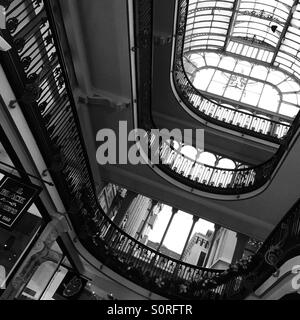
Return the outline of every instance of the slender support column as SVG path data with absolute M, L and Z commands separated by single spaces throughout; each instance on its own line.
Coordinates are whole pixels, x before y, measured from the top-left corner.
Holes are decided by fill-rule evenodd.
M 172 214 L 170 218 L 167 226 L 164 233 L 159 245 L 157 249 L 158 253 L 160 251 L 161 247 L 162 246 L 166 236 L 169 230 L 171 224 L 175 215 L 178 211 L 178 209 L 176 208 L 172 208 Z
M 183 258 L 189 242 L 189 240 L 195 225 L 199 219 L 199 217 L 193 216 L 193 221 L 187 238 L 183 249 L 180 257 L 179 259 L 181 262 Z

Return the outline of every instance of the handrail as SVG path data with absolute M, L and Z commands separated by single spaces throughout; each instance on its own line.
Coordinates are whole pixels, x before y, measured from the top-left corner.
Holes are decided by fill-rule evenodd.
M 247 193 L 257 189 L 265 184 L 269 179 L 274 169 L 280 160 L 281 156 L 284 152 L 283 148 L 274 156 L 265 162 L 255 166 L 247 166 L 244 168 L 231 169 L 208 165 L 192 159 L 173 148 L 166 142 L 160 143 L 157 136 L 150 129 L 147 134 L 148 136 L 148 149 L 147 154 L 150 155 L 154 154 L 154 158 L 158 154 L 159 163 L 155 162 L 149 156 L 149 162 L 152 166 L 156 166 L 162 171 L 173 177 L 177 180 L 197 190 L 205 191 L 212 193 L 226 195 L 239 195 Z M 153 151 L 153 147 L 159 148 Z M 154 142 L 158 139 L 158 143 Z
M 177 150 L 177 148 L 173 147 L 168 141 L 164 141 L 163 143 L 158 144 L 161 153 L 160 158 L 163 161 L 168 159 L 162 157 L 167 153 L 169 156 L 169 152 L 165 152 L 166 148 L 170 152 L 173 151 L 179 156 L 183 157 L 189 161 L 196 164 L 207 167 L 207 168 L 214 169 L 218 168 L 218 167 L 211 165 L 206 164 L 203 162 L 198 161 L 197 159 L 193 159 Z M 150 148 L 155 145 L 155 139 L 159 138 L 159 136 L 157 137 L 154 132 L 149 131 L 149 132 L 145 134 L 149 137 Z M 240 171 L 244 171 L 245 169 L 244 168 L 234 169 L 223 168 L 219 168 L 219 169 L 223 169 L 226 171 L 234 171 L 232 170 Z M 183 147 L 187 146 L 191 146 L 184 143 Z M 216 154 L 210 152 L 210 153 L 216 157 Z M 242 165 L 247 166 L 246 170 L 249 169 L 247 165 L 242 164 Z M 227 159 L 234 161 L 232 159 L 228 158 Z M 156 153 L 158 153 L 158 149 L 157 148 Z
M 191 158 L 183 154 L 171 146 L 168 142 L 164 141 L 163 144 L 154 142 L 159 138 L 154 135 L 155 130 L 147 132 L 149 143 L 149 147 L 148 154 L 159 155 L 159 163 L 152 163 L 150 158 L 150 164 L 155 165 L 168 175 L 176 177 L 177 180 L 196 189 L 212 193 L 232 195 L 237 194 L 242 194 L 250 192 L 264 185 L 269 179 L 280 160 L 285 150 L 283 145 L 273 157 L 261 164 L 253 166 L 246 166 L 245 168 L 229 169 L 205 164 Z M 157 150 L 152 149 L 157 146 Z
M 89 217 L 86 211 L 75 226 L 80 228 L 80 234 L 82 234 L 81 242 L 97 257 L 104 263 L 112 269 L 122 275 L 156 293 L 172 298 L 190 298 L 191 291 L 188 293 L 184 288 L 190 287 L 192 283 L 196 282 L 201 284 L 217 276 L 217 277 L 224 271 L 194 266 L 172 258 L 153 249 L 141 243 L 126 233 L 112 222 L 106 215 L 101 215 L 96 218 Z M 217 288 L 213 288 L 212 293 L 221 294 L 222 285 Z M 88 204 L 84 205 L 87 209 Z M 205 294 L 205 290 L 201 293 Z
M 300 254 L 300 198 L 297 201 L 272 231 L 258 251 L 252 257 L 246 268 L 237 277 L 231 277 L 230 281 L 226 284 L 227 290 L 226 288 L 223 298 L 242 299 L 254 291 L 265 281 L 272 275 L 276 277 L 281 266 L 290 259 Z M 226 277 L 230 277 L 233 273 L 229 271 L 224 273 Z M 215 283 L 216 286 L 218 282 L 217 276 Z
M 175 54 L 172 73 L 175 86 L 178 94 L 180 98 L 190 110 L 201 118 L 222 127 L 241 132 L 246 134 L 277 143 L 281 143 L 291 127 L 291 124 L 286 124 L 286 120 L 282 122 L 270 119 L 270 115 L 266 114 L 267 118 L 230 107 L 220 104 L 208 97 L 204 94 L 194 87 L 186 73 L 184 66 L 183 57 L 185 41 L 185 32 L 188 9 L 188 0 L 179 0 L 177 22 L 177 26 L 175 42 Z M 264 113 L 262 109 L 259 113 Z
M 229 194 L 235 189 L 234 193 L 239 192 L 241 187 L 243 192 L 247 192 L 255 186 L 256 187 L 261 176 L 260 173 L 262 166 L 249 167 L 245 168 L 233 169 L 222 168 L 205 164 L 192 159 L 173 148 L 166 142 L 162 143 L 160 146 L 157 142 L 158 150 L 154 150 L 154 154 L 158 154 L 160 162 L 157 166 L 173 175 L 176 174 L 178 179 L 185 179 L 192 183 L 195 182 L 195 187 L 198 188 L 200 184 L 202 191 L 205 187 L 209 187 L 210 192 L 219 192 L 224 193 L 224 188 Z M 149 146 L 149 150 L 148 154 L 152 154 L 155 146 L 155 141 L 159 138 L 150 132 Z M 266 169 L 268 164 L 263 168 Z

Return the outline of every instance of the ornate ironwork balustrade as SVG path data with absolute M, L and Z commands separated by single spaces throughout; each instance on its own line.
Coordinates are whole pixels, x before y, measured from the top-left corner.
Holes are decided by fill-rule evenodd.
M 211 193 L 228 194 L 240 194 L 250 192 L 265 184 L 269 178 L 276 160 L 272 159 L 261 165 L 250 167 L 244 165 L 241 169 L 228 169 L 215 166 L 207 165 L 189 157 L 178 150 L 165 141 L 163 142 L 158 141 L 160 137 L 149 131 L 147 137 L 149 144 L 148 154 L 149 162 L 159 167 L 164 172 L 173 177 L 178 181 L 197 189 Z M 160 163 L 156 163 L 158 158 Z

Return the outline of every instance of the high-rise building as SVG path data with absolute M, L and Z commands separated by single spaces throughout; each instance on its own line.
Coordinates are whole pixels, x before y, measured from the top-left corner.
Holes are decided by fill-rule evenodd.
M 204 235 L 200 233 L 194 233 L 188 244 L 186 250 L 183 255 L 183 259 L 182 260 L 187 263 L 198 266 L 204 266 L 204 264 L 208 251 L 210 244 L 211 237 L 213 233 L 209 229 L 206 235 Z

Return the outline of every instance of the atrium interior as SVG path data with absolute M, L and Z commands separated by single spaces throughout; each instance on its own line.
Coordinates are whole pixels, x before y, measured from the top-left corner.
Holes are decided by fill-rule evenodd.
M 264 300 L 299 299 L 300 241 L 300 3 L 295 0 L 100 0 L 0 0 L 0 300 Z

